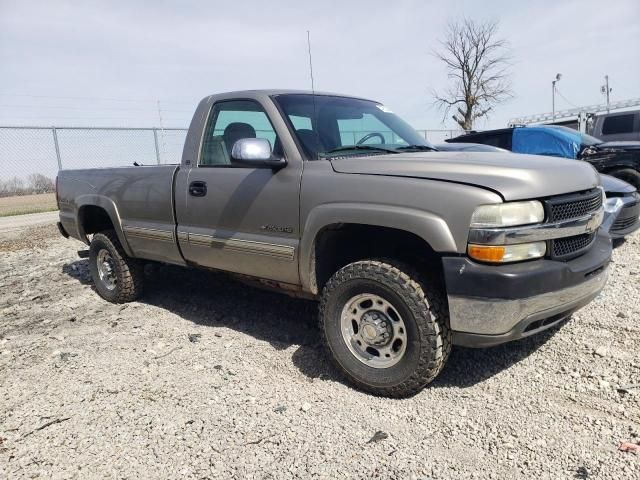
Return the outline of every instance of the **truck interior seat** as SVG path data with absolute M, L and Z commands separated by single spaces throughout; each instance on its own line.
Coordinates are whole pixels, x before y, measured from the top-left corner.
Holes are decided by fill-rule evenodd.
M 250 124 L 241 122 L 232 122 L 224 129 L 223 138 L 228 161 L 227 163 L 230 163 L 232 148 L 236 141 L 247 138 L 256 138 L 256 131 Z

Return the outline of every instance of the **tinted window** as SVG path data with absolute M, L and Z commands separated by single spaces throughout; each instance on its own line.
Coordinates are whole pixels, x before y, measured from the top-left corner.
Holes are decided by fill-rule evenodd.
M 312 129 L 311 122 L 311 118 L 307 117 L 301 116 L 290 115 L 289 118 L 295 130 L 305 129 L 309 130 Z
M 246 138 L 261 138 L 269 140 L 273 150 L 278 144 L 275 131 L 266 114 L 259 103 L 249 100 L 235 100 L 216 103 L 213 107 L 205 131 L 201 155 L 199 164 L 209 166 L 222 165 L 230 165 L 233 145 L 238 140 Z
M 316 158 L 324 156 L 333 150 L 342 148 L 340 156 L 358 155 L 363 153 L 357 148 L 347 151 L 343 148 L 355 146 L 360 147 L 365 145 L 371 149 L 379 148 L 389 152 L 410 145 L 417 145 L 428 149 L 432 146 L 409 125 L 381 104 L 371 101 L 353 98 L 323 95 L 295 94 L 282 94 L 274 97 L 289 121 L 299 143 L 310 158 Z
M 475 143 L 487 145 L 507 150 L 512 150 L 512 130 L 511 129 L 504 131 L 492 131 L 482 132 L 466 135 L 460 138 L 455 139 L 456 142 Z
M 407 142 L 402 139 L 397 138 L 393 131 L 386 125 L 374 116 L 368 113 L 363 113 L 361 118 L 357 119 L 337 119 L 342 145 L 358 144 L 364 137 L 370 135 L 369 139 L 365 140 L 363 144 L 402 144 Z M 385 141 L 381 141 L 381 137 L 375 133 L 381 134 Z
M 507 150 L 511 150 L 512 146 L 512 140 L 511 142 L 512 132 L 510 131 L 506 132 L 488 134 L 476 140 L 478 143 L 482 143 L 486 145 L 490 145 L 496 147 L 502 148 Z
M 501 136 L 499 135 L 488 135 L 481 139 L 483 144 L 494 146 L 499 146 Z
M 634 114 L 629 114 L 627 115 L 619 115 L 606 117 L 604 120 L 602 130 L 602 134 L 610 134 L 633 133 Z

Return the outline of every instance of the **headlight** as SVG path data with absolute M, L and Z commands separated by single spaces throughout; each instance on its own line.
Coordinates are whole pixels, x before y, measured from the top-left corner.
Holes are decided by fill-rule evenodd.
M 535 243 L 518 244 L 498 246 L 469 244 L 467 250 L 469 256 L 478 261 L 494 263 L 504 263 L 520 261 L 543 257 L 546 252 L 546 242 L 533 242 Z
M 524 201 L 522 202 L 510 202 L 498 204 L 485 205 L 477 207 L 471 218 L 471 228 L 489 228 L 513 226 L 539 223 L 544 220 L 544 209 L 540 201 Z

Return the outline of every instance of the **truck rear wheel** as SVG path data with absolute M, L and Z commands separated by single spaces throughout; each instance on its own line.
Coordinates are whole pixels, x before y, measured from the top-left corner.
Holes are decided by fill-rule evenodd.
M 91 241 L 89 252 L 89 266 L 91 275 L 98 294 L 107 301 L 114 303 L 123 303 L 132 301 L 138 298 L 142 291 L 144 274 L 143 267 L 139 261 L 126 255 L 114 230 L 108 230 L 94 235 Z
M 450 353 L 451 345 L 444 294 L 436 287 L 427 286 L 427 282 L 419 282 L 416 275 L 408 274 L 409 269 L 391 262 L 367 260 L 349 264 L 333 275 L 323 290 L 320 306 L 320 328 L 323 339 L 338 369 L 352 382 L 360 388 L 374 394 L 392 397 L 405 397 L 417 393 L 440 373 Z
M 609 175 L 613 176 L 628 183 L 632 185 L 640 192 L 640 172 L 631 168 L 623 168 L 609 172 Z

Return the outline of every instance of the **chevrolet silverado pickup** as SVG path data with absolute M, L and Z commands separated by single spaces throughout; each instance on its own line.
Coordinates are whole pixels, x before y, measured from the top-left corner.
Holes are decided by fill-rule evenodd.
M 141 294 L 144 282 L 143 265 L 148 261 L 223 271 L 298 295 L 319 299 L 320 334 L 338 370 L 358 387 L 375 394 L 398 397 L 413 395 L 439 375 L 454 345 L 483 347 L 523 338 L 556 326 L 599 294 L 606 281 L 612 241 L 601 228 L 604 196 L 595 169 L 585 162 L 491 152 L 439 152 L 381 102 L 333 94 L 276 90 L 225 93 L 204 98 L 196 109 L 185 142 L 181 164 L 61 171 L 57 180 L 60 231 L 89 245 L 89 267 L 98 294 L 113 303 L 133 301 Z

